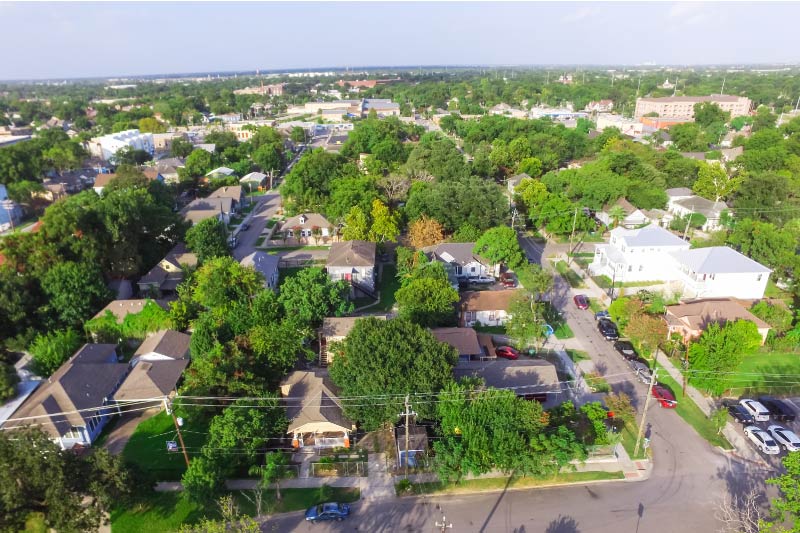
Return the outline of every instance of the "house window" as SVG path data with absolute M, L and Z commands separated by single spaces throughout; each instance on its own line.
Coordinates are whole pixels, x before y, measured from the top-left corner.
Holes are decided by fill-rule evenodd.
M 757 281 L 761 281 L 762 277 L 762 274 L 758 274 L 757 279 Z
M 470 272 L 473 273 L 477 270 L 476 269 L 473 265 L 471 268 L 470 266 Z
M 640 265 L 639 268 L 639 272 L 642 272 L 644 269 L 644 265 Z
M 83 429 L 83 428 L 75 426 L 71 426 L 70 430 L 66 432 L 67 433 L 63 436 L 66 438 L 81 438 L 82 434 L 81 430 Z
M 489 320 L 496 320 L 496 312 L 493 311 L 489 313 Z
M 632 272 L 633 267 L 631 266 L 633 265 L 629 265 L 628 268 L 628 272 Z

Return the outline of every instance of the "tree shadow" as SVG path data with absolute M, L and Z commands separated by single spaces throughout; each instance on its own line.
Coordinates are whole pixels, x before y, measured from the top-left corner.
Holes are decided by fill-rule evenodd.
M 545 533 L 580 533 L 578 526 L 578 522 L 573 518 L 569 516 L 559 515 L 556 519 L 550 522 L 546 528 Z

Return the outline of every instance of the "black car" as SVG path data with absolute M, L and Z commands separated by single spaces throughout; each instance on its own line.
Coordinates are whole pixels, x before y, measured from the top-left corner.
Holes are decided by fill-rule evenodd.
M 756 423 L 753 417 L 745 408 L 738 404 L 734 403 L 728 405 L 727 408 L 730 415 L 738 422 L 743 425 L 750 425 Z
M 619 337 L 617 327 L 611 320 L 606 319 L 602 319 L 598 321 L 598 329 L 602 336 L 607 340 L 617 340 Z
M 790 422 L 796 420 L 796 415 L 792 408 L 784 402 L 777 399 L 766 397 L 762 397 L 757 400 L 768 409 L 770 416 L 773 420 L 783 422 Z
M 632 344 L 628 341 L 623 340 L 621 341 L 614 342 L 614 349 L 620 353 L 626 360 L 633 360 L 637 359 L 637 354 Z

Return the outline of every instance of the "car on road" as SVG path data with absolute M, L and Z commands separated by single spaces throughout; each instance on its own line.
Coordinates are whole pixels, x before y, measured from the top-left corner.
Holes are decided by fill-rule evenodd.
M 611 341 L 619 339 L 618 330 L 616 324 L 609 319 L 602 319 L 598 321 L 597 327 L 600 333 L 605 339 Z
M 341 521 L 349 515 L 350 511 L 350 505 L 348 504 L 333 502 L 328 502 L 313 506 L 306 511 L 304 520 L 312 522 L 331 520 Z
M 637 358 L 638 356 L 631 342 L 623 340 L 614 342 L 613 346 L 615 350 L 619 353 L 627 360 L 632 360 Z
M 758 401 L 768 410 L 770 415 L 773 420 L 783 422 L 791 422 L 796 420 L 796 415 L 790 406 L 780 400 L 768 397 L 759 397 Z
M 727 409 L 732 418 L 744 426 L 744 425 L 753 424 L 755 421 L 754 417 L 740 404 L 731 404 L 727 406 Z
M 574 296 L 573 300 L 576 306 L 581 310 L 585 310 L 589 308 L 589 300 L 584 294 L 579 294 Z
M 653 386 L 652 391 L 652 397 L 658 401 L 662 408 L 677 408 L 677 402 L 673 394 L 665 387 L 659 384 Z
M 769 420 L 770 414 L 766 407 L 759 402 L 751 399 L 742 399 L 739 403 L 743 406 L 746 411 L 752 415 L 757 422 L 765 422 Z
M 642 383 L 649 384 L 652 379 L 652 374 L 648 365 L 642 362 L 637 361 L 633 361 L 631 364 L 637 379 Z
M 511 360 L 517 360 L 519 357 L 519 351 L 509 346 L 501 346 L 496 348 L 495 352 L 497 357 L 503 358 Z
M 596 313 L 595 314 L 595 320 L 610 319 L 610 315 L 608 311 L 607 310 L 603 310 Z
M 780 425 L 772 425 L 767 428 L 768 432 L 779 445 L 789 452 L 800 451 L 800 437 L 792 431 Z
M 500 279 L 501 284 L 506 288 L 514 288 L 518 285 L 514 275 L 509 272 L 504 272 L 506 273 L 501 274 Z
M 771 455 L 780 454 L 780 448 L 773 438 L 764 430 L 756 426 L 748 426 L 744 428 L 744 433 L 756 446 L 759 450 L 766 454 Z
M 243 222 L 239 227 L 240 231 L 246 231 L 250 228 L 250 224 L 246 222 Z

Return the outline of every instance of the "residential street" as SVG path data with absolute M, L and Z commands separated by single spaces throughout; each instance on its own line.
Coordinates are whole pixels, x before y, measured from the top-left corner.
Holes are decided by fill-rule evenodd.
M 241 231 L 237 234 L 238 240 L 238 246 L 233 250 L 233 254 L 236 259 L 240 260 L 255 251 L 255 244 L 257 240 L 266 226 L 267 222 L 277 211 L 281 204 L 280 194 L 276 191 L 271 191 L 266 194 L 261 196 L 249 197 L 247 201 L 255 201 L 257 204 L 249 221 L 250 225 L 249 229 L 245 231 Z

